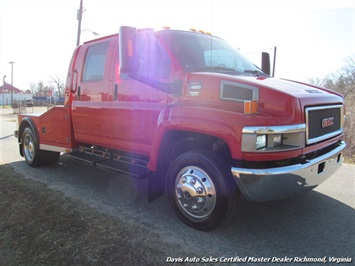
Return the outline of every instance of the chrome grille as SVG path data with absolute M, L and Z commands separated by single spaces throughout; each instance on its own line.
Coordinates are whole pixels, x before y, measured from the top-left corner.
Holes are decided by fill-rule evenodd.
M 334 105 L 332 106 L 324 106 L 310 107 L 306 108 L 306 113 L 307 135 L 307 144 L 315 143 L 329 138 L 335 136 L 339 134 L 343 131 L 342 127 L 343 113 L 343 105 Z
M 253 101 L 258 100 L 259 93 L 257 87 L 255 87 L 245 84 L 233 82 L 226 81 L 222 81 L 221 83 L 220 90 L 220 99 L 236 101 Z

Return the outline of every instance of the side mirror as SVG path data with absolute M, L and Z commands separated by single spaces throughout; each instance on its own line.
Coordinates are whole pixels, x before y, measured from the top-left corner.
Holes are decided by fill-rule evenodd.
M 261 63 L 262 67 L 262 71 L 267 74 L 270 75 L 271 71 L 269 70 L 271 70 L 270 63 L 270 57 L 269 53 L 263 52 L 262 53 L 262 61 Z
M 119 52 L 120 72 L 123 73 L 136 72 L 138 69 L 138 64 L 137 43 L 136 39 L 137 33 L 137 32 L 136 28 L 127 26 L 121 26 L 119 32 Z

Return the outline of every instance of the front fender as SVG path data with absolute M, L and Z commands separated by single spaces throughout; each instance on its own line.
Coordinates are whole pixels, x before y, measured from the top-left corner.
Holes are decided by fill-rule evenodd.
M 223 140 L 228 146 L 231 152 L 233 158 L 241 157 L 240 145 L 241 137 L 238 131 L 241 131 L 242 127 L 236 122 L 238 113 L 204 107 L 186 106 L 171 106 L 164 109 L 160 114 L 152 143 L 152 148 L 150 156 L 150 161 L 148 166 L 151 171 L 156 171 L 158 163 L 159 153 L 163 145 L 164 136 L 169 132 L 174 131 L 198 133 L 219 138 Z

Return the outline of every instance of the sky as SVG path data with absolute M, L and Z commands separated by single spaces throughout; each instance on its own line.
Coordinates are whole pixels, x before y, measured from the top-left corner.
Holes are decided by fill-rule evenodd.
M 232 1 L 202 0 L 129 1 L 113 0 L 83 0 L 84 8 L 81 37 L 81 43 L 96 38 L 92 31 L 99 33 L 100 37 L 118 32 L 120 25 L 160 29 L 166 25 L 174 29 L 188 30 L 193 28 L 207 31 L 226 40 L 243 53 L 254 63 L 260 66 L 261 51 L 269 52 L 273 56 L 274 47 L 277 46 L 275 77 L 307 82 L 311 79 L 322 78 L 339 70 L 345 63 L 346 58 L 355 54 L 355 0 L 236 0 Z M 52 77 L 59 76 L 65 80 L 71 56 L 76 46 L 77 30 L 78 23 L 77 16 L 80 0 L 0 0 L 0 78 L 6 77 L 6 82 L 11 84 L 11 69 L 13 65 L 13 85 L 22 90 L 29 89 L 31 83 L 42 81 L 48 83 Z M 9 62 L 15 62 L 12 66 Z

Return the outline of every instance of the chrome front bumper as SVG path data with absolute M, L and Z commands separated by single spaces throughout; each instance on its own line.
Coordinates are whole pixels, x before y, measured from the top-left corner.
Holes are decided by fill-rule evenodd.
M 291 197 L 314 188 L 323 182 L 336 172 L 340 167 L 343 161 L 342 151 L 346 146 L 345 142 L 342 142 L 338 147 L 323 155 L 311 160 L 307 161 L 307 163 L 281 167 L 264 169 L 249 169 L 232 167 L 231 170 L 239 188 L 245 197 L 252 201 L 269 201 L 278 200 Z

